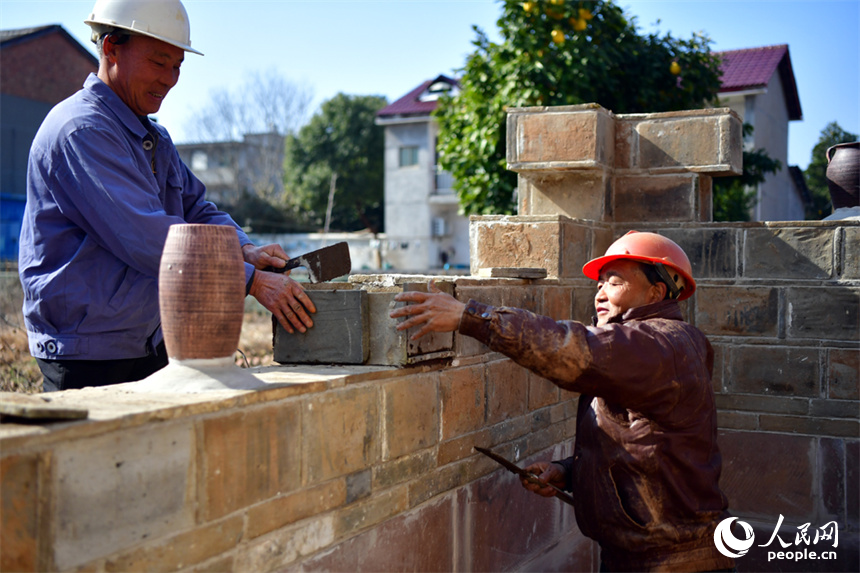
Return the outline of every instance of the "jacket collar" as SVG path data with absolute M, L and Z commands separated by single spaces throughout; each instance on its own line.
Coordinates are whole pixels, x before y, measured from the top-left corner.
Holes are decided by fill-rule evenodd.
M 94 73 L 90 73 L 84 84 L 84 88 L 91 93 L 104 105 L 114 113 L 119 120 L 130 131 L 142 139 L 149 133 L 137 116 L 120 98 L 117 94 Z
M 666 299 L 655 303 L 629 309 L 620 316 L 610 320 L 609 324 L 617 323 L 622 324 L 630 321 L 639 320 L 645 320 L 655 318 L 660 318 L 672 320 L 684 320 L 677 300 Z M 592 322 L 596 326 L 597 318 L 593 317 Z

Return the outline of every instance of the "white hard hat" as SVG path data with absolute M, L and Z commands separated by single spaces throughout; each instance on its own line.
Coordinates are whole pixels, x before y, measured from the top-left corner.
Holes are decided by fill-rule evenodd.
M 151 37 L 190 52 L 204 55 L 191 47 L 190 28 L 187 13 L 180 0 L 97 0 L 89 18 L 84 22 L 94 30 L 94 41 L 104 32 L 112 28 L 116 28 Z

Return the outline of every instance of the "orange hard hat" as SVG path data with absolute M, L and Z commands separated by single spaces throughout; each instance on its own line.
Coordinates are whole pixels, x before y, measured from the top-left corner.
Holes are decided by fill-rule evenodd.
M 630 231 L 610 245 L 604 256 L 593 259 L 584 265 L 583 272 L 589 278 L 597 280 L 603 267 L 609 262 L 620 259 L 629 259 L 655 265 L 664 279 L 670 279 L 679 292 L 675 298 L 679 300 L 684 300 L 692 296 L 696 288 L 689 259 L 681 247 L 671 240 L 659 234 L 648 232 Z M 669 284 L 670 292 L 674 285 Z

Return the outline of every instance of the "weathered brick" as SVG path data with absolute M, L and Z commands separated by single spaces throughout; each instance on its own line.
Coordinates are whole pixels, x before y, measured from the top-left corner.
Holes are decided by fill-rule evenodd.
M 744 234 L 743 261 L 743 276 L 747 278 L 825 279 L 831 278 L 833 274 L 833 230 L 828 228 L 790 227 L 767 228 L 747 228 Z
M 349 504 L 367 497 L 371 494 L 372 470 L 369 468 L 346 476 L 346 498 L 345 503 Z
M 338 478 L 307 489 L 300 490 L 285 496 L 281 496 L 249 508 L 246 534 L 248 538 L 254 538 L 317 514 L 324 513 L 345 503 L 346 499 L 346 482 L 344 478 Z
M 821 477 L 820 494 L 826 511 L 832 516 L 836 517 L 841 524 L 846 522 L 845 494 L 846 487 L 845 480 L 845 440 L 823 438 L 819 441 L 818 454 L 818 467 L 822 468 Z
M 573 292 L 571 287 L 548 287 L 541 289 L 543 297 L 541 314 L 554 318 L 556 320 L 568 320 L 572 318 L 573 300 Z
M 398 457 L 435 444 L 438 438 L 438 380 L 435 373 L 405 377 L 382 386 L 384 430 L 382 448 L 382 460 L 386 460 Z
M 376 388 L 361 387 L 329 392 L 312 398 L 307 401 L 303 419 L 302 435 L 304 439 L 304 451 L 315 453 L 304 457 L 307 470 L 306 483 L 312 484 L 357 471 L 375 463 L 379 456 L 378 433 L 378 421 L 379 417 Z
M 721 228 L 694 228 L 672 229 L 667 228 L 654 231 L 675 241 L 685 252 L 690 260 L 693 277 L 697 280 L 708 278 L 736 278 L 738 265 L 737 250 L 738 234 L 736 230 Z
M 503 443 L 520 437 L 526 434 L 530 431 L 531 427 L 530 417 L 526 416 L 520 416 L 500 423 L 490 428 L 490 443 L 493 444 Z
M 39 526 L 39 468 L 43 463 L 39 455 L 26 455 L 3 458 L 0 462 L 0 483 L 2 483 L 2 494 L 0 504 L 0 572 L 45 570 L 39 564 L 38 552 Z
M 512 171 L 547 168 L 546 163 L 558 164 L 575 163 L 585 167 L 610 167 L 614 162 L 615 119 L 609 111 L 592 104 L 556 107 L 545 111 L 539 108 L 517 108 L 509 111 L 507 119 L 507 160 Z
M 779 302 L 778 289 L 771 287 L 703 287 L 696 289 L 696 326 L 708 335 L 747 335 L 776 337 L 778 333 L 779 312 Z
M 447 440 L 459 435 L 475 431 L 483 426 L 485 417 L 485 384 L 483 366 L 448 369 L 440 373 L 441 415 L 441 440 Z
M 508 360 L 491 362 L 486 368 L 487 388 L 487 414 L 486 423 L 490 425 L 495 424 L 509 418 L 521 415 L 526 411 L 529 388 L 529 372 L 522 367 Z
M 587 288 L 574 288 L 574 312 L 573 319 L 588 325 L 592 324 L 592 318 L 595 314 L 594 299 L 596 295 L 596 281 L 593 285 Z
M 528 406 L 529 410 L 535 410 L 557 403 L 559 399 L 559 388 L 552 382 L 533 373 L 529 373 L 528 382 Z
M 430 503 L 386 521 L 370 531 L 362 533 L 337 545 L 334 550 L 316 554 L 304 562 L 302 569 L 308 571 L 453 571 L 453 558 L 456 553 L 454 541 L 454 509 L 452 505 L 452 496 L 446 496 L 435 502 Z
M 853 439 L 845 441 L 845 472 L 846 494 L 845 498 L 846 502 L 846 515 L 847 521 L 853 528 L 856 532 L 860 523 L 860 440 Z
M 203 479 L 203 500 L 204 514 L 207 520 L 215 519 L 247 506 L 301 486 L 301 435 L 300 408 L 298 403 L 236 411 L 229 415 L 206 419 L 203 423 L 203 458 L 201 467 L 205 472 Z
M 716 414 L 719 428 L 742 430 L 754 430 L 758 429 L 758 415 L 754 413 L 726 411 L 721 410 Z
M 335 519 L 333 514 L 330 514 L 304 521 L 292 527 L 280 529 L 254 540 L 250 543 L 244 543 L 237 547 L 234 567 L 233 571 L 279 571 L 284 570 L 298 559 L 322 550 L 331 545 L 335 539 Z
M 559 242 L 560 223 L 557 217 L 555 221 L 534 221 L 523 222 L 511 220 L 488 221 L 478 225 L 473 224 L 471 230 L 472 257 L 471 262 L 472 274 L 477 274 L 480 268 L 491 267 L 530 267 L 545 268 L 549 276 L 558 276 L 561 269 L 561 256 Z
M 582 170 L 562 174 L 545 172 L 529 174 L 521 173 L 518 179 L 518 212 L 521 216 L 530 215 L 552 215 L 559 214 L 578 219 L 594 221 L 608 221 L 611 215 L 610 191 L 613 179 L 606 170 Z
M 733 410 L 806 415 L 809 409 L 809 399 L 803 398 L 733 394 L 719 394 L 714 397 L 717 408 L 721 410 Z
M 473 463 L 469 460 L 463 460 L 446 465 L 424 475 L 408 484 L 409 508 L 414 507 L 440 494 L 456 488 L 468 482 L 469 478 L 470 467 Z
M 196 505 L 194 431 L 191 423 L 154 424 L 65 443 L 54 454 L 54 475 L 62 477 L 55 482 L 56 501 L 54 555 L 56 569 L 66 570 L 154 538 L 187 528 L 194 523 Z
M 841 275 L 843 279 L 860 279 L 860 227 L 856 226 L 846 227 L 843 229 L 842 270 Z
M 790 288 L 787 292 L 789 315 L 788 336 L 795 338 L 808 338 L 856 341 L 860 340 L 860 288 L 838 287 L 833 286 L 825 288 Z
M 854 400 L 860 399 L 860 351 L 853 349 L 830 349 L 828 353 L 828 397 L 835 399 Z
M 684 173 L 686 174 L 616 176 L 613 187 L 613 209 L 615 221 L 630 222 L 660 222 L 667 221 L 680 222 L 697 220 L 699 215 L 696 210 L 697 200 L 696 195 L 699 189 L 697 174 Z
M 754 346 L 735 346 L 730 349 L 727 387 L 729 391 L 747 394 L 757 394 L 816 397 L 820 394 L 819 350 L 812 348 L 800 347 Z
M 860 418 L 860 404 L 855 400 L 812 399 L 810 407 L 810 416 L 817 417 L 846 418 Z
M 534 431 L 527 436 L 528 441 L 527 452 L 537 452 L 550 447 L 562 441 L 566 435 L 566 423 L 555 423 Z
M 406 510 L 409 502 L 408 490 L 407 486 L 399 486 L 385 491 L 379 494 L 347 507 L 342 508 L 336 512 L 334 525 L 336 538 L 341 538 L 349 536 L 356 532 L 370 527 Z
M 437 461 L 437 465 L 441 466 L 470 456 L 474 454 L 474 446 L 480 446 L 487 447 L 497 442 L 492 437 L 490 428 L 484 428 L 475 432 L 468 434 L 456 437 L 450 440 L 442 442 L 438 446 Z
M 764 431 L 816 435 L 837 437 L 856 438 L 860 433 L 860 421 L 855 420 L 803 417 L 777 416 L 763 413 L 760 417 L 760 428 Z
M 436 462 L 433 450 L 427 450 L 396 459 L 387 463 L 374 466 L 372 486 L 374 490 L 388 488 L 392 486 L 415 478 L 435 468 Z
M 137 549 L 106 561 L 104 570 L 108 573 L 127 573 L 139 571 L 176 571 L 204 561 L 234 548 L 242 538 L 243 517 L 235 516 L 223 521 L 203 526 Z
M 803 518 L 813 514 L 815 499 L 815 438 L 774 433 L 740 432 L 722 429 L 719 436 L 723 472 L 720 482 L 721 488 L 729 499 L 729 510 L 735 514 L 772 518 L 782 514 L 788 519 Z M 763 479 L 762 468 L 767 468 L 767 479 Z

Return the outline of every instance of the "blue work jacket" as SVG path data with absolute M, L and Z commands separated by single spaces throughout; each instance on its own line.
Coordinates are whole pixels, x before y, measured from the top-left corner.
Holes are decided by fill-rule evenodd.
M 79 92 L 52 108 L 35 136 L 30 152 L 27 179 L 27 200 L 20 237 L 19 271 L 24 293 L 23 309 L 31 354 L 36 358 L 94 360 L 146 357 L 161 340 L 157 281 L 161 256 L 170 225 L 189 223 L 228 225 L 236 228 L 241 246 L 252 242 L 229 216 L 204 199 L 205 187 L 182 162 L 166 129 L 138 116 L 98 77 L 91 73 Z M 251 277 L 254 267 L 245 263 L 246 281 Z

